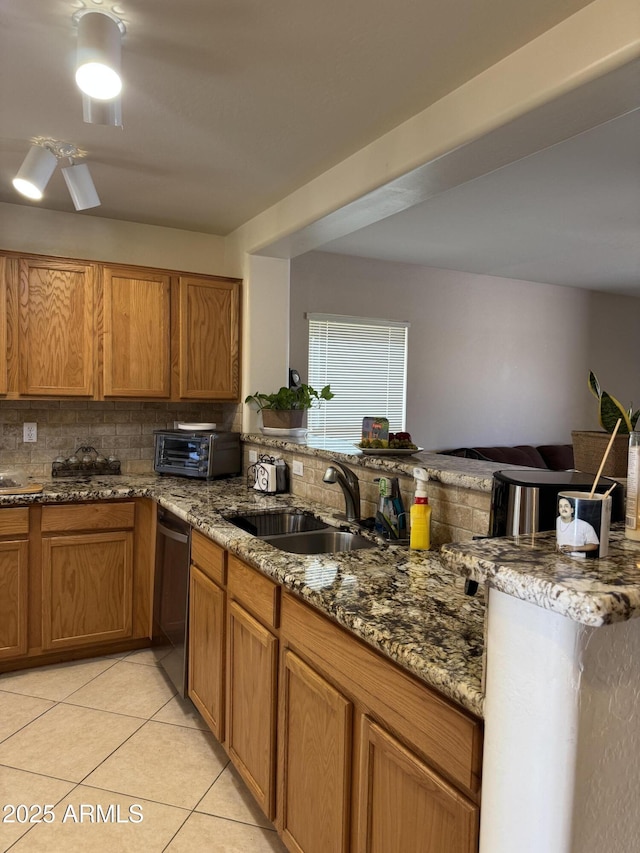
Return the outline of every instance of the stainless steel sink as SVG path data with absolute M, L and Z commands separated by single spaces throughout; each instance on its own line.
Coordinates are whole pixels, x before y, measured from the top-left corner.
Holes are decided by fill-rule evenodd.
M 302 555 L 345 552 L 375 547 L 376 543 L 358 534 L 327 526 L 327 529 L 275 536 L 264 536 L 260 538 L 281 550 Z
M 307 511 L 293 508 L 289 509 L 269 510 L 252 513 L 239 514 L 226 517 L 227 521 L 281 550 L 298 554 L 315 554 L 344 552 L 375 547 L 375 543 L 359 534 L 340 530 L 327 524 Z
M 255 536 L 262 538 L 267 536 L 323 530 L 329 528 L 327 524 L 307 511 L 292 508 L 290 509 L 266 510 L 253 513 L 239 514 L 227 517 L 227 521 Z

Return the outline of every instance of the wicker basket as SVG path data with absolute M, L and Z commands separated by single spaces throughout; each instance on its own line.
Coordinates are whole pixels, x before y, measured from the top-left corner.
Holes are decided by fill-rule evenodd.
M 572 436 L 574 455 L 574 465 L 577 470 L 588 473 L 597 473 L 611 436 L 610 433 L 602 431 L 572 431 Z M 616 436 L 602 472 L 603 476 L 623 478 L 627 475 L 629 436 L 626 434 Z

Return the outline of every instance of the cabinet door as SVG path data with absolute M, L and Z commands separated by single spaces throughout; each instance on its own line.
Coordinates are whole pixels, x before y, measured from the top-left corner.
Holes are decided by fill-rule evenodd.
M 104 325 L 104 396 L 169 398 L 170 392 L 170 276 L 141 270 L 122 270 L 105 266 L 103 273 Z
M 224 705 L 224 613 L 225 595 L 223 591 L 192 563 L 190 573 L 189 626 L 189 696 L 218 740 L 224 741 L 223 709 Z
M 94 340 L 93 308 L 94 298 L 94 266 L 68 261 L 40 259 L 21 259 L 19 266 L 19 298 L 20 302 L 19 391 L 22 395 L 53 396 L 91 396 L 93 392 Z
M 232 600 L 228 607 L 227 714 L 227 747 L 229 755 L 267 817 L 272 820 L 274 816 L 276 691 L 277 675 L 277 638 Z
M 369 718 L 365 716 L 362 727 L 357 846 L 357 853 L 388 853 L 395 850 L 404 853 L 473 853 L 478 847 L 478 808 L 467 800 L 403 745 Z
M 297 853 L 345 853 L 349 846 L 352 704 L 337 690 L 288 649 L 283 657 L 279 730 L 280 757 L 279 770 L 279 827 L 288 849 Z
M 27 591 L 28 556 L 28 541 L 0 541 L 0 658 L 9 658 L 27 654 L 27 610 L 28 606 Z
M 44 649 L 66 648 L 132 637 L 133 555 L 133 534 L 130 530 L 77 535 L 44 537 L 42 541 L 43 603 L 42 641 Z
M 0 394 L 3 395 L 7 393 L 8 386 L 7 321 L 8 314 L 7 291 L 7 276 L 8 262 L 6 257 L 2 256 L 0 259 Z
M 196 278 L 181 276 L 179 280 L 180 321 L 179 326 L 179 398 L 185 399 L 237 400 L 239 395 L 240 303 L 240 286 L 239 281 Z

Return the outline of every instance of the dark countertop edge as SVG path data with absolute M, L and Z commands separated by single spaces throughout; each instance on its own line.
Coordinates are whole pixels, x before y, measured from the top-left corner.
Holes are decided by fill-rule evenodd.
M 338 442 L 335 449 L 307 443 L 307 441 L 297 441 L 254 433 L 240 435 L 243 442 L 294 453 L 333 460 L 338 459 L 346 463 L 378 471 L 385 471 L 409 477 L 413 477 L 413 468 L 417 466 L 425 468 L 431 479 L 446 485 L 487 492 L 491 492 L 494 472 L 517 466 L 456 457 L 429 451 L 423 451 L 410 456 L 377 456 L 363 454 L 354 447 L 352 452 L 346 452 Z

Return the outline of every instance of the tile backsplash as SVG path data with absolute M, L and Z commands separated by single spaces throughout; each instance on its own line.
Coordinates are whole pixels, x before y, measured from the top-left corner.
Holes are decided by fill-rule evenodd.
M 52 462 L 58 456 L 68 457 L 80 446 L 92 446 L 105 456 L 114 455 L 121 460 L 123 473 L 147 473 L 153 470 L 154 430 L 172 428 L 175 422 L 215 422 L 219 429 L 241 431 L 241 405 L 225 403 L 100 402 L 86 401 L 16 401 L 0 400 L 0 468 L 18 466 L 32 476 L 50 476 Z M 37 423 L 37 442 L 28 444 L 23 441 L 23 423 Z

